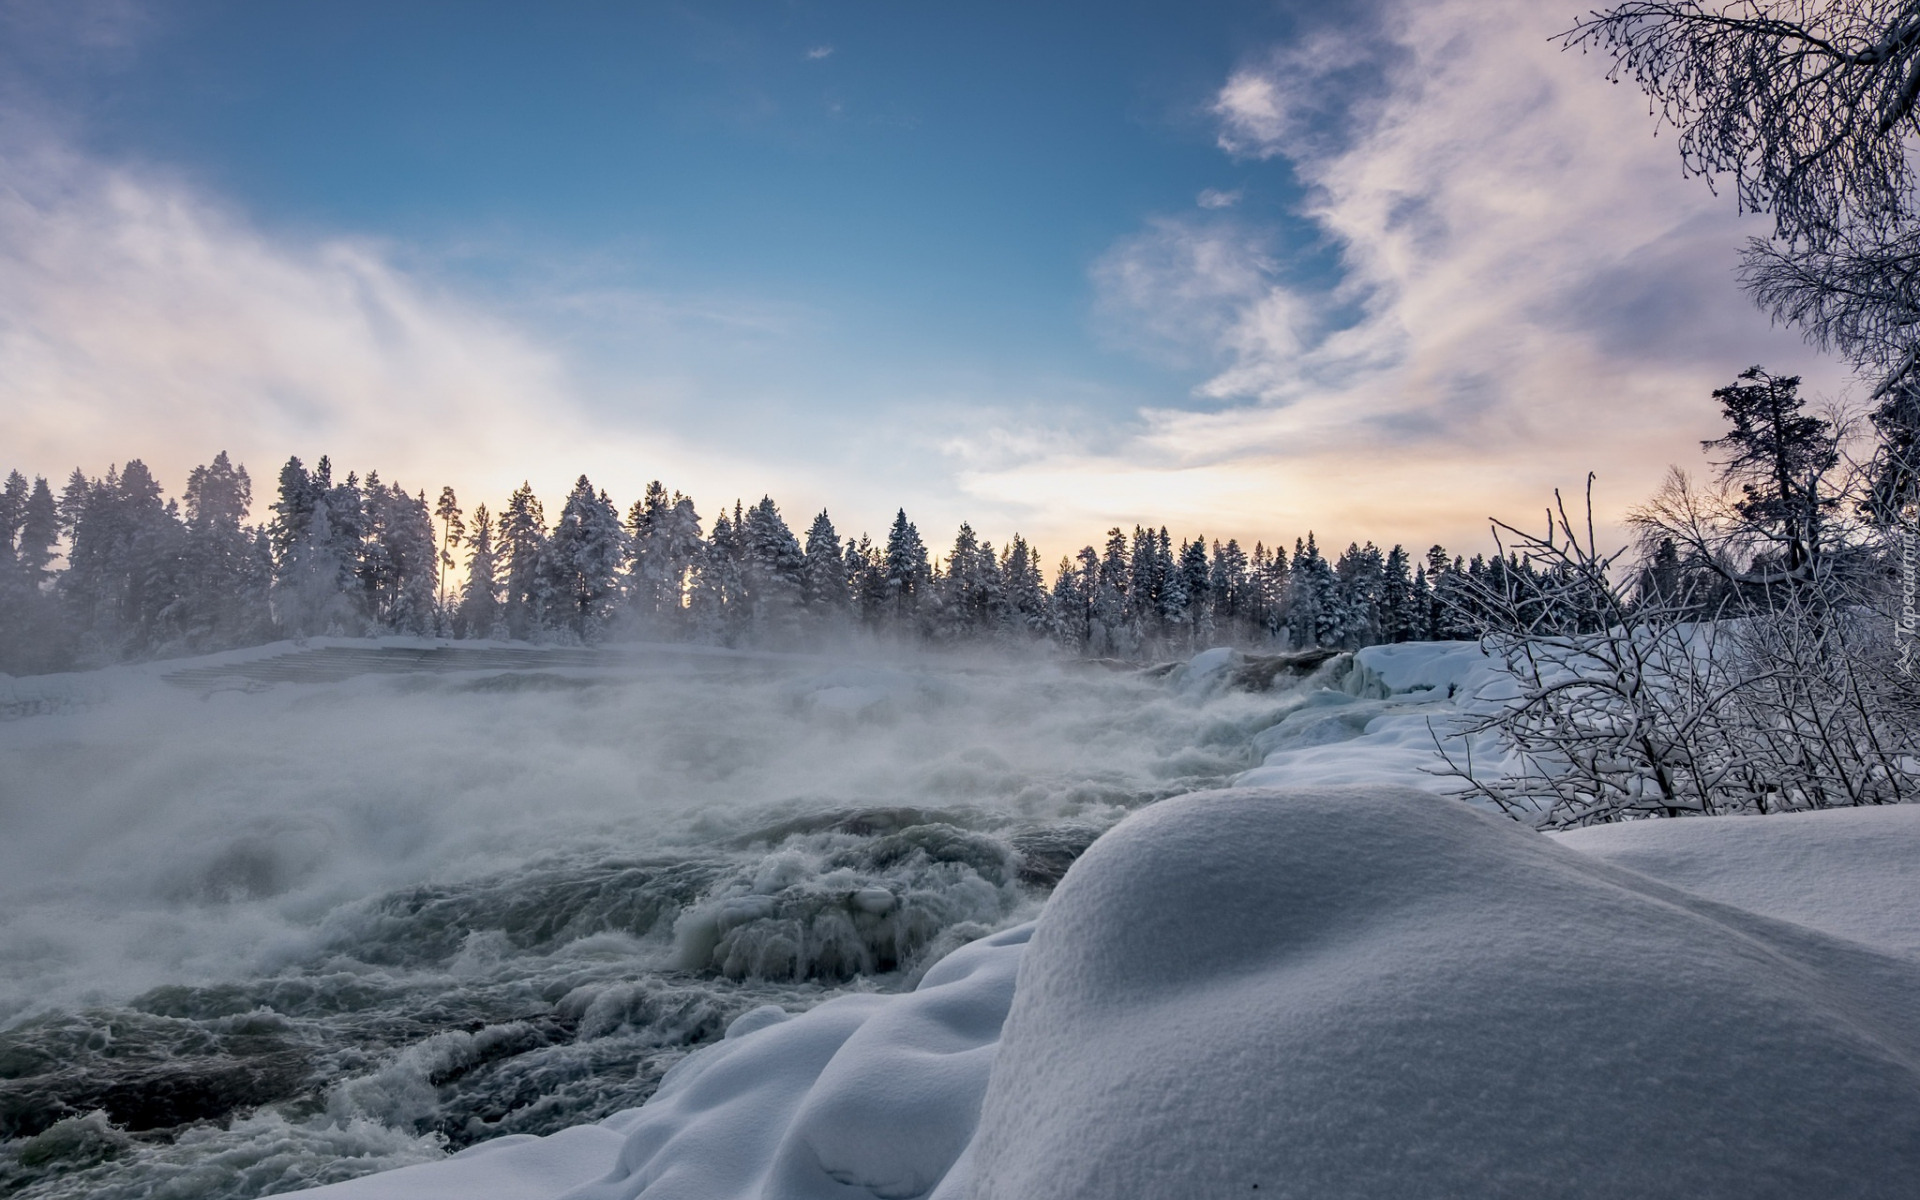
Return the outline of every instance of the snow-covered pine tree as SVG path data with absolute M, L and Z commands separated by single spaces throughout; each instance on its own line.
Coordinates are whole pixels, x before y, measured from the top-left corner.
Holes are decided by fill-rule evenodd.
M 1235 539 L 1230 539 L 1223 547 L 1217 540 L 1213 545 L 1213 560 L 1210 587 L 1217 630 L 1229 640 L 1237 640 L 1246 636 L 1243 619 L 1248 587 L 1246 554 Z
M 370 571 L 365 560 L 369 550 L 369 520 L 366 508 L 366 493 L 356 473 L 350 471 L 343 483 L 331 483 L 331 463 L 324 455 L 315 466 L 315 483 L 324 488 L 328 520 L 327 548 L 338 569 L 337 590 L 348 598 L 353 619 L 337 627 L 329 625 L 328 632 L 360 635 L 369 632 L 374 621 L 366 581 L 382 574 L 385 566 L 376 563 Z M 370 474 L 367 483 L 374 487 L 381 486 L 376 474 Z M 381 550 L 376 543 L 372 548 L 376 556 Z
M 870 629 L 881 628 L 889 620 L 892 600 L 889 594 L 887 565 L 884 550 L 863 533 L 856 543 L 850 543 L 846 550 L 847 567 L 854 600 L 861 621 Z
M 1331 570 L 1318 550 L 1314 534 L 1310 531 L 1304 542 L 1296 538 L 1288 596 L 1288 623 L 1292 644 L 1302 648 L 1318 646 L 1328 620 L 1326 609 L 1333 601 L 1334 582 Z
M 580 641 L 592 642 L 602 637 L 617 599 L 622 566 L 627 559 L 626 537 L 617 510 L 603 490 L 597 493 L 585 475 L 579 476 L 548 539 L 545 572 L 549 594 L 555 599 L 555 621 Z
M 272 515 L 268 527 L 276 561 L 286 561 L 295 543 L 307 539 L 314 506 L 321 498 L 321 492 L 299 458 L 291 456 L 280 472 L 277 497 L 271 507 Z
M 1109 529 L 1104 553 L 1098 560 L 1096 581 L 1093 589 L 1088 640 L 1089 652 L 1096 656 L 1122 655 L 1132 653 L 1134 646 L 1129 628 L 1127 594 L 1131 566 L 1127 537 L 1118 526 Z
M 648 484 L 642 497 L 629 508 L 626 527 L 628 555 L 626 577 L 629 610 L 635 625 L 651 637 L 661 633 L 664 602 L 668 591 L 665 537 L 669 524 L 672 504 L 662 483 L 655 479 Z
M 38 477 L 28 486 L 24 476 L 14 470 L 0 494 L 0 532 L 6 535 L 0 550 L 0 671 L 19 674 L 53 671 L 68 665 L 68 641 L 58 606 L 45 587 L 59 532 L 58 508 L 44 477 Z
M 57 505 L 46 479 L 36 475 L 22 509 L 15 540 L 14 558 L 17 568 L 28 585 L 38 591 L 50 578 L 49 567 L 55 555 L 54 549 L 59 535 L 59 521 Z
M 1249 559 L 1246 585 L 1243 593 L 1242 616 L 1249 635 L 1255 638 L 1266 638 L 1275 613 L 1280 610 L 1273 602 L 1268 590 L 1272 554 L 1257 540 Z
M 937 635 L 947 640 L 966 640 L 993 632 L 1005 614 L 1005 592 L 997 561 L 989 544 L 980 541 L 969 524 L 963 522 L 958 531 L 938 600 Z
M 742 548 L 742 583 L 753 637 L 762 644 L 791 645 L 797 637 L 800 613 L 804 600 L 806 558 L 801 547 L 769 495 L 746 512 L 739 531 Z
M 1214 607 L 1211 586 L 1211 573 L 1205 536 L 1182 544 L 1177 565 L 1182 581 L 1182 588 L 1187 598 L 1189 630 L 1196 646 L 1203 648 L 1213 644 L 1215 637 Z
M 705 544 L 701 520 L 691 497 L 675 492 L 668 514 L 665 535 L 655 532 L 656 548 L 660 555 L 651 569 L 655 574 L 657 611 L 668 620 L 667 628 L 677 631 L 684 628 L 688 591 L 693 570 L 703 553 Z
M 185 493 L 186 534 L 181 553 L 181 628 L 190 649 L 210 650 L 245 644 L 262 636 L 272 625 L 265 592 L 258 586 L 254 531 L 245 523 L 251 508 L 251 482 L 244 466 L 234 466 L 224 450 L 211 463 L 196 467 L 189 475 Z
M 1129 551 L 1126 588 L 1126 610 L 1131 646 L 1138 647 L 1156 642 L 1159 638 L 1161 617 L 1161 593 L 1166 566 L 1161 559 L 1161 545 L 1153 529 L 1135 525 Z
M 437 549 L 432 510 L 423 491 L 411 496 L 401 486 L 382 484 L 376 472 L 369 471 L 363 494 L 364 537 L 360 573 L 364 610 L 375 628 L 419 636 L 431 635 L 437 629 Z
M 1432 619 L 1433 613 L 1433 594 L 1424 565 L 1416 567 L 1411 593 L 1411 607 L 1414 623 L 1410 641 L 1434 640 L 1437 635 L 1433 631 Z
M 723 509 L 715 521 L 696 565 L 689 601 L 689 613 L 694 636 L 700 640 L 718 644 L 730 644 L 738 639 L 745 607 L 741 600 L 740 567 L 740 539 L 736 532 L 736 523 Z M 736 502 L 735 513 L 741 513 Z
M 1002 557 L 1001 568 L 1011 628 L 1021 640 L 1047 636 L 1051 624 L 1048 599 L 1038 553 L 1017 532 Z
M 1329 636 L 1338 639 L 1322 643 L 1351 649 L 1380 642 L 1385 571 L 1384 560 L 1378 548 L 1369 540 L 1365 545 L 1351 544 L 1336 566 L 1338 628 L 1336 633 L 1330 626 Z
M 1163 641 L 1176 653 L 1190 653 L 1194 648 L 1191 602 L 1186 585 L 1186 577 L 1172 553 L 1171 544 L 1162 545 L 1167 557 L 1167 569 L 1161 584 L 1160 609 L 1159 615 Z
M 1455 613 L 1461 602 L 1457 574 L 1461 568 L 1458 558 L 1450 558 L 1442 545 L 1434 544 L 1427 552 L 1427 581 L 1431 593 L 1428 608 L 1426 637 L 1431 640 L 1448 640 L 1456 637 Z
M 916 528 L 900 509 L 891 527 L 884 553 L 886 595 L 889 622 L 901 632 L 917 631 L 920 608 L 929 584 L 931 571 L 925 546 Z
M 497 566 L 492 517 L 485 504 L 477 505 L 472 515 L 472 527 L 465 538 L 468 549 L 466 578 L 462 585 L 454 620 L 454 636 L 469 638 L 488 638 L 505 636 L 498 593 Z
M 1276 544 L 1263 563 L 1254 586 L 1260 595 L 1264 611 L 1261 616 L 1260 627 L 1267 640 L 1285 643 L 1289 641 L 1287 604 L 1290 594 L 1291 564 L 1283 544 Z
M 550 594 L 546 578 L 546 529 L 542 505 L 526 481 L 511 495 L 500 519 L 497 554 L 503 566 L 502 618 L 511 639 L 533 639 L 548 627 Z
M 0 569 L 12 563 L 15 552 L 15 538 L 24 520 L 25 510 L 30 488 L 27 478 L 16 469 L 10 471 L 4 486 L 0 486 Z
M 1416 606 L 1414 577 L 1410 575 L 1411 563 L 1410 557 L 1402 545 L 1395 544 L 1386 557 L 1382 587 L 1378 633 L 1381 641 L 1396 643 L 1414 640 L 1418 637 L 1420 615 Z
M 1094 586 L 1097 580 L 1099 560 L 1097 553 L 1089 546 L 1079 552 L 1078 561 L 1063 557 L 1057 569 L 1051 596 L 1051 635 L 1060 648 L 1076 654 L 1086 653 L 1090 644 Z
M 847 552 L 827 512 L 824 508 L 813 520 L 806 534 L 802 578 L 803 601 L 815 627 L 820 630 L 839 630 L 847 623 L 852 598 L 847 560 Z
M 173 622 L 179 614 L 178 555 L 186 534 L 175 507 L 163 499 L 160 486 L 140 459 L 132 459 L 119 471 L 110 469 L 104 480 L 88 483 L 75 520 L 68 568 L 59 583 L 78 642 L 79 662 L 86 667 L 169 652 L 183 642 Z

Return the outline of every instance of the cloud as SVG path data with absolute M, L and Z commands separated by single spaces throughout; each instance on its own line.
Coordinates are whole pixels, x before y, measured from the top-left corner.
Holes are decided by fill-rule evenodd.
M 1268 158 L 1278 154 L 1291 126 L 1287 93 L 1280 81 L 1266 70 L 1250 69 L 1234 72 L 1219 92 L 1211 111 L 1221 120 L 1217 141 L 1222 149 L 1237 157 Z
M 1339 257 L 1335 282 L 1292 269 L 1281 235 L 1204 214 L 1156 218 L 1111 248 L 1092 268 L 1099 316 L 1113 341 L 1208 372 L 1186 401 L 1143 411 L 1135 437 L 1112 453 L 1046 456 L 973 478 L 975 489 L 1076 503 L 1076 497 L 1136 495 L 1143 510 L 1161 490 L 1218 501 L 1217 527 L 1343 530 L 1383 537 L 1484 539 L 1484 517 L 1534 511 L 1556 485 L 1577 486 L 1589 468 L 1599 471 L 1605 518 L 1641 499 L 1670 460 L 1698 466 L 1697 439 L 1716 431 L 1709 391 L 1755 361 L 1807 375 L 1817 387 L 1840 388 L 1845 376 L 1753 309 L 1732 280 L 1739 244 L 1756 226 L 1699 181 L 1682 179 L 1670 140 L 1655 138 L 1639 94 L 1604 83 L 1597 63 L 1555 50 L 1553 15 L 1525 0 L 1448 0 L 1390 6 L 1372 28 L 1324 32 L 1231 73 L 1212 104 L 1220 148 L 1242 160 L 1274 159 L 1309 191 L 1304 213 Z M 1090 482 L 1102 473 L 1127 484 L 1113 490 Z
M 823 60 L 831 56 L 835 51 L 835 46 L 823 44 L 808 48 L 805 53 L 806 59 L 814 61 Z
M 1230 208 L 1238 204 L 1244 196 L 1241 189 L 1227 190 L 1208 188 L 1203 190 L 1196 196 L 1196 203 L 1201 209 L 1217 210 Z
M 0 167 L 14 185 L 0 193 L 0 388 L 4 391 L 10 465 L 58 472 L 77 465 L 94 474 L 128 457 L 143 457 L 176 493 L 190 467 L 227 448 L 265 485 L 287 453 L 329 454 L 344 467 L 373 467 L 417 490 L 449 481 L 489 494 L 502 493 L 528 471 L 563 475 L 562 461 L 589 458 L 608 465 L 633 446 L 630 434 L 590 429 L 572 398 L 565 366 L 555 354 L 505 322 L 399 267 L 380 244 L 353 238 L 272 239 L 176 178 L 103 165 L 48 142 L 16 141 L 0 151 Z
M 809 304 L 728 293 L 654 290 L 631 282 L 645 270 L 606 252 L 523 244 L 459 243 L 449 253 L 484 278 L 512 279 L 510 296 L 437 269 L 433 255 L 361 237 L 294 235 L 266 230 L 185 177 L 95 159 L 0 119 L 0 467 L 61 478 L 76 465 L 91 476 L 138 456 L 177 497 L 190 470 L 225 449 L 252 472 L 258 516 L 288 455 L 330 456 L 340 471 L 373 469 L 415 491 L 452 484 L 465 504 L 497 505 L 525 478 L 552 508 L 582 471 L 624 505 L 654 477 L 696 496 L 703 514 L 770 492 L 794 520 L 828 506 L 844 533 L 879 532 L 903 503 L 933 539 L 965 518 L 999 542 L 1016 527 L 1064 544 L 1068 534 L 1024 508 L 967 496 L 956 479 L 963 469 L 1064 444 L 1051 432 L 1037 440 L 1026 417 L 1077 403 L 1070 384 L 1034 385 L 1040 396 L 1002 420 L 990 405 L 1007 401 L 1003 382 L 921 367 L 895 378 L 833 377 L 798 356 L 833 335 L 829 315 Z M 838 411 L 846 390 L 865 388 L 865 409 Z

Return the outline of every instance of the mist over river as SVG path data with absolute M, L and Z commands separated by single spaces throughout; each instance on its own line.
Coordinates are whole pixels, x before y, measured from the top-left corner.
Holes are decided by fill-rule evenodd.
M 500 650 L 463 659 L 363 643 L 266 651 L 39 681 L 0 727 L 0 1196 L 247 1198 L 421 1161 L 503 1133 L 546 1133 L 642 1103 L 671 1064 L 760 1004 L 800 1010 L 848 989 L 899 990 L 952 947 L 1032 916 L 1068 862 L 1098 834 L 1143 803 L 1217 784 L 1254 763 L 1250 740 L 1300 701 L 1286 692 L 1186 695 L 1163 674 L 1039 660 L 828 660 L 727 654 Z

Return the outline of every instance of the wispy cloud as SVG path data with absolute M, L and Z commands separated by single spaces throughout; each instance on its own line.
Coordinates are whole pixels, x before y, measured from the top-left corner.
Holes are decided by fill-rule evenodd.
M 829 44 L 822 44 L 808 48 L 805 52 L 806 59 L 814 61 L 823 60 L 833 55 L 835 51 L 835 47 Z
M 1281 81 L 1269 71 L 1255 68 L 1239 70 L 1232 74 L 1217 96 L 1212 111 L 1219 119 L 1218 143 L 1223 150 L 1238 156 L 1264 158 L 1277 154 L 1290 128 L 1289 98 Z
M 269 233 L 192 181 L 151 169 L 109 164 L 0 121 L 0 251 L 0 467 L 61 476 L 76 465 L 91 474 L 140 456 L 176 496 L 189 470 L 224 448 L 251 469 L 261 510 L 286 456 L 330 454 L 342 470 L 372 468 L 414 490 L 452 484 L 466 503 L 497 503 L 525 477 L 551 502 L 583 471 L 625 503 L 655 477 L 695 494 L 707 516 L 729 501 L 772 493 L 796 520 L 829 506 L 847 533 L 878 531 L 903 503 L 932 538 L 969 517 L 983 530 L 1059 533 L 1026 509 L 963 496 L 956 478 L 969 462 L 1006 459 L 994 428 L 1005 425 L 1028 458 L 1038 445 L 1021 419 L 982 418 L 1000 398 L 989 380 L 958 379 L 934 392 L 903 387 L 861 418 L 837 412 L 817 381 L 793 379 L 796 353 L 827 335 L 820 310 L 796 302 L 643 288 L 596 256 L 546 246 L 521 259 L 482 243 L 454 245 L 449 254 L 515 280 L 511 298 L 460 282 L 426 255 L 366 238 Z M 953 450 L 980 439 L 972 459 Z
M 455 480 L 492 493 L 590 443 L 603 463 L 622 438 L 590 435 L 556 356 L 502 321 L 396 266 L 379 244 L 340 237 L 298 244 L 269 238 L 179 180 L 108 167 L 46 142 L 0 150 L 0 167 L 15 184 L 0 195 L 0 385 L 4 387 L 9 465 L 58 471 L 78 464 L 93 473 L 130 456 L 145 457 L 175 489 L 190 466 L 228 448 L 264 483 L 287 453 L 330 453 L 345 465 L 374 466 L 414 488 Z
M 1238 204 L 1244 196 L 1241 189 L 1225 190 L 1209 188 L 1201 191 L 1196 198 L 1196 203 L 1201 209 L 1216 210 L 1231 208 Z
M 1753 310 L 1732 280 L 1744 228 L 1730 203 L 1680 175 L 1671 142 L 1654 138 L 1640 97 L 1604 83 L 1595 64 L 1552 48 L 1552 15 L 1526 0 L 1406 2 L 1387 11 L 1369 37 L 1323 35 L 1232 72 L 1213 102 L 1220 148 L 1243 160 L 1282 158 L 1311 194 L 1305 214 L 1339 252 L 1339 283 L 1304 282 L 1285 269 L 1274 237 L 1210 214 L 1158 218 L 1112 248 L 1092 269 L 1101 315 L 1118 340 L 1163 360 L 1213 366 L 1191 400 L 1142 413 L 1139 434 L 1117 453 L 1050 456 L 978 476 L 974 486 L 1075 504 L 1078 497 L 1134 493 L 1148 510 L 1158 487 L 1228 505 L 1215 519 L 1230 527 L 1335 527 L 1378 535 L 1472 537 L 1487 515 L 1531 512 L 1554 485 L 1576 485 L 1590 467 L 1603 475 L 1602 499 L 1613 513 L 1640 498 L 1669 460 L 1689 461 L 1717 417 L 1706 393 L 1752 362 L 1763 360 L 1835 388 L 1843 377 Z

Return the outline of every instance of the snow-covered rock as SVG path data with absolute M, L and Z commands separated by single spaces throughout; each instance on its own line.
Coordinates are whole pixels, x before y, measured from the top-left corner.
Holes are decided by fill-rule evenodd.
M 972 1153 L 979 1200 L 1059 1200 L 1250 1195 L 1297 1197 L 1706 1197 L 1911 1196 L 1920 1171 L 1920 963 L 1704 900 L 1604 864 L 1467 806 L 1404 790 L 1286 792 L 1242 789 L 1186 796 L 1139 812 L 1094 845 L 1055 891 L 1024 960 Z
M 1346 690 L 1357 696 L 1376 698 L 1421 691 L 1456 692 L 1468 684 L 1480 682 L 1494 666 L 1475 641 L 1415 642 L 1368 646 L 1354 653 L 1354 668 L 1342 683 Z

